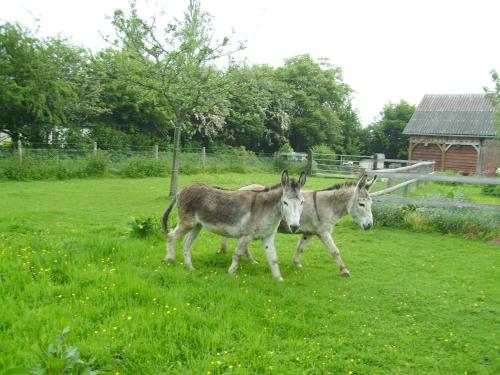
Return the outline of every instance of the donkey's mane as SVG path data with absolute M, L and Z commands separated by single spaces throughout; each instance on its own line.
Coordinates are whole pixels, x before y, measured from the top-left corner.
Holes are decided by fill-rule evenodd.
M 276 183 L 276 184 L 269 186 L 265 186 L 265 188 L 261 190 L 246 190 L 249 191 L 260 193 L 272 191 L 278 189 L 282 187 L 282 183 Z M 295 189 L 299 188 L 299 182 L 293 178 L 291 178 L 290 181 L 290 186 Z M 228 191 L 233 190 L 238 190 L 236 189 L 231 189 L 218 186 L 211 186 L 216 189 Z
M 267 192 L 274 190 L 275 190 L 281 187 L 281 183 L 278 183 L 270 186 L 266 186 L 264 189 L 260 190 L 245 190 L 248 191 L 254 192 L 258 193 Z M 238 191 L 238 189 L 233 189 L 217 186 L 212 186 L 204 184 L 201 185 L 203 185 L 211 187 L 215 189 L 226 191 Z M 291 179 L 290 182 L 292 187 L 298 187 L 298 182 L 297 182 L 293 179 Z
M 341 184 L 336 184 L 329 187 L 321 190 L 322 191 L 340 190 L 340 189 L 348 187 L 355 186 L 357 182 L 353 181 L 349 181 Z

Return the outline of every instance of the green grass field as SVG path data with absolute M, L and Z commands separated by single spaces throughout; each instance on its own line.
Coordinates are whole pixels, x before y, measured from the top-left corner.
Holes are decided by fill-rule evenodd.
M 449 185 L 430 183 L 425 183 L 413 191 L 408 195 L 412 198 L 442 198 L 457 199 L 479 204 L 500 205 L 500 197 L 485 194 L 482 189 L 484 189 L 482 185 L 465 184 Z
M 38 356 L 64 327 L 72 328 L 66 338 L 95 369 L 121 374 L 500 374 L 500 247 L 482 241 L 454 236 L 381 228 L 365 232 L 348 220 L 342 220 L 333 234 L 352 277 L 340 277 L 335 265 L 318 240 L 312 240 L 303 257 L 303 270 L 292 267 L 292 256 L 299 237 L 278 235 L 276 244 L 285 283 L 277 283 L 271 275 L 259 242 L 250 246 L 260 264 L 252 266 L 242 259 L 237 276 L 227 275 L 231 254 L 217 255 L 219 237 L 203 231 L 193 249 L 194 273 L 182 267 L 179 240 L 176 265 L 163 264 L 164 242 L 161 238 L 133 239 L 128 236 L 130 216 L 161 215 L 168 203 L 168 180 L 164 178 L 134 179 L 107 179 L 0 183 L 0 372 L 15 366 L 33 367 L 39 363 Z M 253 182 L 273 183 L 280 181 L 277 175 L 257 174 L 194 175 L 181 177 L 181 185 L 196 181 L 231 187 Z M 310 178 L 305 187 L 318 188 L 332 184 L 330 180 Z

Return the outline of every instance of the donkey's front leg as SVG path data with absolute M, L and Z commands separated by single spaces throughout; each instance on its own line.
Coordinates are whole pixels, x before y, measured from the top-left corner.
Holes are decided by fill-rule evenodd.
M 302 265 L 300 259 L 301 255 L 303 252 L 307 244 L 310 240 L 312 236 L 304 234 L 301 238 L 297 246 L 296 253 L 293 261 L 296 267 L 298 268 L 302 268 Z
M 318 234 L 324 244 L 327 248 L 331 255 L 334 257 L 340 272 L 342 276 L 350 276 L 350 274 L 348 270 L 345 266 L 340 255 L 340 251 L 339 250 L 335 244 L 329 232 L 323 232 Z
M 235 273 L 237 269 L 238 263 L 241 257 L 245 252 L 248 245 L 252 240 L 252 238 L 250 237 L 240 237 L 238 241 L 237 246 L 234 252 L 232 259 L 232 263 L 228 270 L 229 274 L 233 274 Z
M 275 248 L 274 244 L 275 238 L 275 234 L 263 239 L 263 242 L 267 259 L 271 269 L 274 278 L 279 281 L 284 281 L 279 270 L 278 259 Z

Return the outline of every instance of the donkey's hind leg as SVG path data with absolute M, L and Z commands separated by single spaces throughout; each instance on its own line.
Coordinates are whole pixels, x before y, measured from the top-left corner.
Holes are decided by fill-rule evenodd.
M 200 224 L 198 224 L 187 233 L 184 239 L 183 249 L 184 255 L 184 263 L 186 267 L 192 270 L 194 270 L 194 268 L 192 264 L 191 255 L 191 248 L 193 243 L 197 237 L 202 227 Z
M 175 262 L 175 243 L 177 239 L 187 232 L 192 229 L 192 227 L 183 225 L 182 223 L 178 223 L 174 230 L 167 234 L 166 253 L 164 260 L 166 262 Z
M 304 234 L 299 241 L 293 261 L 293 262 L 297 268 L 302 268 L 301 260 L 300 259 L 303 252 L 306 246 L 310 240 L 312 236 Z
M 233 274 L 235 273 L 237 269 L 238 263 L 241 257 L 245 252 L 249 243 L 251 242 L 252 238 L 250 237 L 240 237 L 232 258 L 232 263 L 228 270 L 228 273 Z
M 334 257 L 340 272 L 342 276 L 350 276 L 350 274 L 343 261 L 341 257 L 339 249 L 338 249 L 333 240 L 330 233 L 328 232 L 323 232 L 319 234 L 319 235 L 322 241 L 327 248 L 331 255 Z
M 223 254 L 227 253 L 227 248 L 228 238 L 226 237 L 222 237 L 220 248 L 217 253 L 219 254 Z
M 228 239 L 227 237 L 223 237 L 221 241 L 221 245 L 219 251 L 216 253 L 220 254 L 224 254 L 227 253 L 227 247 Z M 244 253 L 245 254 L 251 264 L 258 264 L 258 263 L 253 256 L 249 250 L 247 246 Z
M 248 245 L 245 250 L 245 255 L 246 255 L 248 259 L 251 264 L 258 264 L 258 262 L 257 262 L 248 248 Z

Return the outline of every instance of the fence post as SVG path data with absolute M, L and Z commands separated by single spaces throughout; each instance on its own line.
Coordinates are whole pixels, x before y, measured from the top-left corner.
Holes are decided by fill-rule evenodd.
M 307 155 L 306 173 L 307 176 L 312 176 L 313 155 L 313 153 L 312 149 L 309 149 Z
M 97 142 L 93 142 L 93 156 L 96 157 L 97 155 Z
M 202 168 L 205 169 L 206 163 L 206 147 L 202 147 L 201 158 L 202 164 Z
M 373 158 L 373 170 L 377 170 L 378 169 L 377 160 L 378 157 L 377 154 L 375 154 L 371 157 Z
M 274 154 L 274 165 L 277 170 L 281 169 L 280 168 L 280 162 L 279 164 L 280 158 L 280 151 L 276 151 Z
M 403 193 L 404 197 L 407 197 L 408 195 L 410 184 L 406 185 L 405 185 L 403 189 Z
M 159 158 L 159 147 L 156 143 L 156 145 L 154 145 L 154 155 L 156 160 L 160 159 Z
M 17 147 L 18 153 L 19 162 L 22 162 L 23 157 L 22 144 L 21 139 L 18 139 L 17 143 Z

